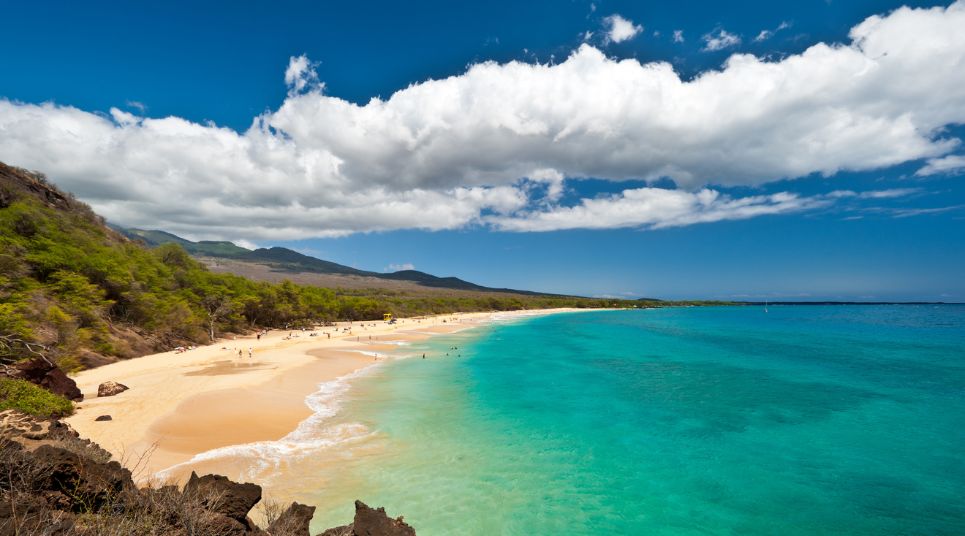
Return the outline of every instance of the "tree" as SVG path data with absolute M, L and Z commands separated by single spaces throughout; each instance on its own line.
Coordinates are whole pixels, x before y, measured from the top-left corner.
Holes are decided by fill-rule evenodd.
M 230 297 L 222 293 L 210 294 L 202 298 L 202 306 L 207 314 L 208 333 L 211 341 L 215 341 L 215 329 L 218 322 L 232 314 L 234 309 L 234 305 Z

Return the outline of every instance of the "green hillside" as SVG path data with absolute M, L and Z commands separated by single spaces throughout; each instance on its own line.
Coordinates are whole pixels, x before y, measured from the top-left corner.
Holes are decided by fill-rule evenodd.
M 66 369 L 77 369 L 162 350 L 189 343 L 204 343 L 224 332 L 243 332 L 256 326 L 279 327 L 312 321 L 380 319 L 385 311 L 402 316 L 460 311 L 501 310 L 570 306 L 587 307 L 614 305 L 616 301 L 546 296 L 514 296 L 459 293 L 429 296 L 377 291 L 351 292 L 315 287 L 257 282 L 230 274 L 213 273 L 192 258 L 175 238 L 151 250 L 110 228 L 89 207 L 48 183 L 42 175 L 0 164 L 0 333 L 49 346 L 51 356 Z M 9 347 L 1 347 L 0 362 L 24 357 Z
M 112 228 L 129 238 L 142 241 L 147 245 L 153 247 L 171 243 L 179 245 L 192 255 L 231 258 L 239 258 L 253 252 L 227 241 L 204 241 L 194 242 L 164 231 L 156 230 L 129 229 L 113 226 Z

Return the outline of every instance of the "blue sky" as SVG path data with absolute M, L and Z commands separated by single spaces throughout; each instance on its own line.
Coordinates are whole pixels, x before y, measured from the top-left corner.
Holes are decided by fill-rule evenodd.
M 899 6 L 944 8 L 947 3 L 825 2 L 465 2 L 376 3 L 353 6 L 312 2 L 208 3 L 8 3 L 0 47 L 0 161 L 41 170 L 118 223 L 164 229 L 195 238 L 224 238 L 262 246 L 281 245 L 371 271 L 404 266 L 490 285 L 579 294 L 679 298 L 926 300 L 965 301 L 965 203 L 960 146 L 965 98 L 954 63 L 965 56 L 955 34 L 943 35 L 953 11 L 890 13 Z M 861 57 L 813 58 L 819 43 L 856 46 L 850 31 L 874 14 L 888 23 L 868 30 Z M 459 124 L 410 154 L 394 148 L 398 124 L 428 132 L 442 124 Z M 658 107 L 625 87 L 652 81 L 651 62 L 666 62 L 661 96 L 683 88 Z M 835 85 L 850 63 L 881 78 L 865 86 Z M 555 116 L 552 97 L 531 108 L 547 88 L 580 96 Z M 767 66 L 780 66 L 789 88 L 761 96 L 756 89 L 772 83 Z M 484 103 L 461 118 L 458 102 L 482 102 L 491 94 L 519 101 Z M 759 62 L 745 68 L 725 64 L 733 54 L 751 54 Z M 924 57 L 934 61 L 925 80 L 909 68 Z M 695 112 L 666 119 L 667 102 Z M 575 129 L 580 137 L 569 150 L 555 149 Z M 561 128 L 552 140 L 541 139 L 540 125 Z M 470 66 L 492 61 L 492 70 L 467 75 Z M 246 134 L 259 116 L 265 128 L 256 136 Z M 410 88 L 412 107 L 392 95 Z M 698 80 L 710 73 L 727 73 L 727 81 Z M 422 83 L 452 77 L 451 87 Z M 792 71 L 802 56 L 810 72 Z M 895 36 L 921 34 L 912 45 Z M 724 103 L 711 111 L 702 109 L 715 98 Z M 618 35 L 616 15 L 631 35 Z M 506 65 L 513 61 L 528 67 L 517 73 Z M 587 111 L 572 130 L 566 121 Z

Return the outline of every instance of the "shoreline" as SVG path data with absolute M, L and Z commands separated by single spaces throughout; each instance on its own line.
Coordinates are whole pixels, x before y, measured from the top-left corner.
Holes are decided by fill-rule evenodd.
M 309 332 L 274 330 L 258 339 L 254 335 L 226 339 L 181 353 L 166 352 L 123 361 L 80 372 L 74 378 L 85 397 L 74 415 L 64 420 L 83 436 L 97 443 L 134 472 L 135 480 L 144 483 L 162 474 L 165 480 L 182 481 L 201 463 L 191 463 L 197 455 L 280 441 L 298 432 L 299 427 L 316 416 L 309 399 L 325 384 L 343 382 L 403 348 L 398 342 L 414 342 L 489 324 L 495 321 L 597 309 L 548 309 L 475 313 L 463 313 L 400 319 L 393 326 L 383 321 L 340 322 L 333 326 L 316 329 L 317 336 L 309 337 Z M 98 384 L 111 380 L 126 385 L 131 389 L 111 397 L 96 397 Z M 112 421 L 94 421 L 99 415 L 111 415 Z M 234 467 L 235 472 L 243 472 L 244 467 Z

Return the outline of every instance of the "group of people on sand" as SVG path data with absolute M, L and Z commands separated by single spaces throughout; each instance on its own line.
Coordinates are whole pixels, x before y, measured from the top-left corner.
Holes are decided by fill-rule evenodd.
M 291 340 L 297 338 L 301 336 L 298 332 L 294 331 L 290 331 L 286 337 L 283 337 L 283 340 Z M 316 329 L 311 329 L 303 328 L 299 331 L 304 332 L 309 332 L 308 337 L 315 337 L 319 335 Z M 324 332 L 327 336 L 328 334 L 328 338 L 332 338 L 328 332 Z
M 249 346 L 248 349 L 248 357 L 250 360 L 253 356 L 253 347 Z M 243 350 L 241 349 L 237 349 L 238 358 L 241 359 L 243 358 Z M 225 350 L 229 350 L 229 348 L 225 346 L 224 346 L 220 349 Z

